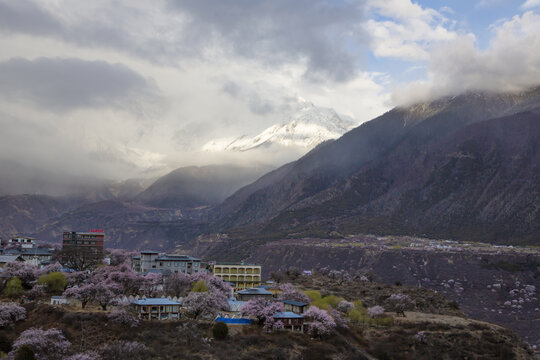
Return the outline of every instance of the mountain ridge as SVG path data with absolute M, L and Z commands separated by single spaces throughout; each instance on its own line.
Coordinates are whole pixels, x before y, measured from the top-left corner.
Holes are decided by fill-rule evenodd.
M 218 139 L 207 142 L 203 147 L 203 151 L 216 152 L 223 151 L 244 152 L 263 147 L 277 146 L 290 147 L 296 146 L 302 148 L 310 149 L 327 140 L 338 138 L 353 127 L 355 123 L 350 120 L 341 118 L 333 109 L 325 109 L 319 108 L 308 102 L 302 102 L 297 110 L 287 117 L 279 124 L 275 124 L 267 128 L 260 133 L 254 136 L 243 135 L 236 137 Z

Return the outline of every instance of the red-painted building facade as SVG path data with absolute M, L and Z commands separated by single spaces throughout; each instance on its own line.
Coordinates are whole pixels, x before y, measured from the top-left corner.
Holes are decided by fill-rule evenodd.
M 63 236 L 62 243 L 63 249 L 71 247 L 74 248 L 83 248 L 92 249 L 101 256 L 103 255 L 104 245 L 104 234 L 102 230 L 101 231 L 81 232 L 63 232 Z

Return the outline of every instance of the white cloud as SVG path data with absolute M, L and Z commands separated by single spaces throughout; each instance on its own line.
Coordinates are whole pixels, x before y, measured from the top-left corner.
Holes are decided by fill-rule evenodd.
M 498 24 L 492 27 L 493 36 L 487 49 L 481 50 L 477 47 L 473 36 L 460 36 L 450 43 L 441 46 L 433 50 L 430 55 L 427 80 L 413 83 L 395 91 L 393 100 L 399 103 L 406 103 L 422 100 L 426 98 L 459 93 L 464 91 L 471 90 L 517 91 L 540 84 L 540 15 L 529 11 L 520 16 L 516 15 L 511 19 Z
M 371 36 L 371 44 L 375 55 L 379 57 L 389 57 L 407 60 L 426 60 L 429 56 L 429 51 L 435 44 L 452 40 L 456 38 L 457 34 L 449 28 L 449 20 L 436 10 L 429 8 L 424 8 L 409 0 L 392 0 L 383 2 L 372 0 L 367 5 L 374 14 L 375 19 L 370 19 L 365 26 L 367 31 Z
M 540 0 L 526 0 L 521 6 L 522 9 L 531 9 L 540 6 Z

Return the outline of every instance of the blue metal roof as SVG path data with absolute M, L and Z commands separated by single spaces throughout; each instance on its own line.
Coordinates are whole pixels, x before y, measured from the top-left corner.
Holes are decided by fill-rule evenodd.
M 245 294 L 258 295 L 272 295 L 272 293 L 262 288 L 248 288 L 250 289 L 246 289 L 238 291 L 237 293 L 240 294 L 247 295 Z
M 284 300 L 283 303 L 285 304 L 289 304 L 294 306 L 298 306 L 300 307 L 309 305 L 308 303 L 302 302 L 291 300 Z
M 139 305 L 181 305 L 181 303 L 179 302 L 173 301 L 169 299 L 165 298 L 148 298 L 146 299 L 141 299 L 133 301 L 132 304 Z
M 286 312 L 278 312 L 273 315 L 274 318 L 304 318 L 304 316 L 288 311 L 284 311 Z

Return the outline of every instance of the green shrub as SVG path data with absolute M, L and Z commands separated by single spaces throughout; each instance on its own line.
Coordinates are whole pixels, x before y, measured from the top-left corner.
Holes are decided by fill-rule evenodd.
M 65 288 L 67 283 L 66 281 L 66 277 L 63 273 L 59 272 L 53 272 L 48 274 L 40 276 L 38 280 L 38 284 L 46 286 L 47 292 L 52 293 L 57 293 L 62 292 Z
M 36 358 L 33 350 L 30 346 L 26 345 L 22 345 L 17 351 L 14 359 L 17 360 L 35 360 Z
M 226 338 L 228 334 L 228 327 L 226 323 L 222 322 L 216 322 L 214 325 L 212 330 L 214 339 L 218 340 L 222 340 Z
M 312 302 L 315 301 L 323 299 L 319 291 L 315 290 L 308 290 L 304 293 L 309 297 Z
M 4 290 L 4 293 L 7 297 L 14 298 L 20 297 L 23 293 L 24 291 L 22 287 L 22 283 L 20 279 L 16 277 L 14 277 L 8 281 Z
M 325 301 L 323 302 L 334 308 L 336 308 L 339 302 L 343 300 L 343 298 L 335 296 L 336 295 L 327 295 L 329 296 L 325 296 L 322 300 Z
M 371 319 L 371 325 L 380 326 L 391 326 L 393 323 L 393 319 L 390 317 L 381 317 L 377 318 Z
M 193 285 L 192 292 L 204 292 L 208 291 L 208 288 L 204 280 L 199 280 Z

